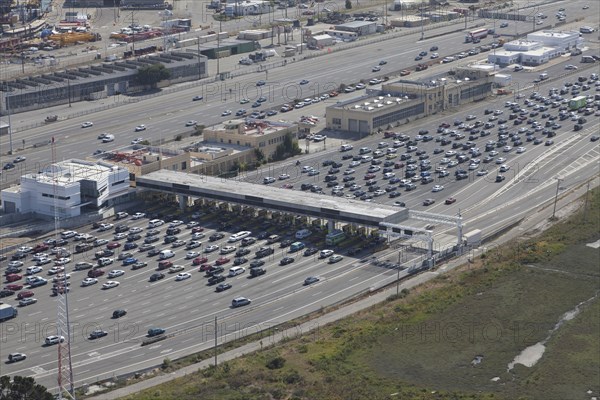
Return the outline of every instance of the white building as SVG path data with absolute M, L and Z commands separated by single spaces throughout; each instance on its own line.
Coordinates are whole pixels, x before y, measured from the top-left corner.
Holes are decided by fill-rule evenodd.
M 228 0 L 226 4 L 224 9 L 225 15 L 230 17 L 234 16 L 255 15 L 270 13 L 272 10 L 272 6 L 269 1 L 255 0 Z
M 128 193 L 129 185 L 129 173 L 127 169 L 103 162 L 91 162 L 80 160 L 69 160 L 53 164 L 38 174 L 26 174 L 21 177 L 20 185 L 2 190 L 1 195 L 2 202 L 5 213 L 27 213 L 32 212 L 43 215 L 55 216 L 55 206 L 58 210 L 58 216 L 62 218 L 75 217 L 88 210 L 95 210 L 111 204 L 115 199 Z
M 583 45 L 583 40 L 576 31 L 561 32 L 547 31 L 539 31 L 527 35 L 527 40 L 517 40 L 505 43 L 502 49 L 497 49 L 488 55 L 488 62 L 504 66 L 515 64 L 520 64 L 534 66 L 543 64 L 573 49 Z

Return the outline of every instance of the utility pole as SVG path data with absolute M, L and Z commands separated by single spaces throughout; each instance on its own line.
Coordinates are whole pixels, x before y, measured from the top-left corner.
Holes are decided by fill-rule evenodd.
M 223 19 L 219 18 L 219 31 L 217 37 L 217 47 L 216 51 L 217 65 L 217 76 L 221 75 L 220 74 L 220 39 L 222 27 L 222 20 Z
M 217 332 L 217 316 L 215 316 L 214 325 L 214 363 L 215 369 L 217 366 L 217 341 L 218 337 Z
M 135 36 L 136 32 L 134 31 L 133 31 L 132 38 L 132 56 L 136 57 L 135 56 Z M 131 16 L 131 29 L 133 30 L 134 22 L 134 11 L 132 11 Z
M 424 4 L 425 3 L 421 2 L 420 12 L 421 18 L 421 22 L 420 20 L 421 26 L 421 36 L 420 40 L 423 40 L 424 38 L 424 27 L 423 14 L 423 10 Z
M 555 213 L 556 209 L 557 201 L 560 185 L 560 183 L 564 180 L 561 178 L 556 178 L 557 180 L 557 185 L 554 203 L 553 209 L 553 213 L 551 219 L 552 220 L 556 219 L 555 218 Z

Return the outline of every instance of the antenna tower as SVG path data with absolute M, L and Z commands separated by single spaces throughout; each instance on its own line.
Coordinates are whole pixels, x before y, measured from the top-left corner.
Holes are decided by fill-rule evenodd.
M 57 347 L 58 355 L 58 373 L 57 378 L 59 390 L 58 399 L 75 399 L 71 354 L 71 334 L 68 309 L 68 290 L 66 273 L 66 269 L 63 275 L 63 280 L 58 282 L 56 287 L 57 305 L 57 327 L 59 342 Z M 54 137 L 52 137 L 51 145 L 52 157 L 51 173 L 53 174 L 54 227 L 55 233 L 55 238 L 58 239 L 60 224 L 60 216 L 58 204 L 58 180 L 61 173 L 60 169 L 56 164 L 56 153 Z M 57 257 L 62 256 L 57 253 Z M 64 337 L 64 341 L 59 340 Z

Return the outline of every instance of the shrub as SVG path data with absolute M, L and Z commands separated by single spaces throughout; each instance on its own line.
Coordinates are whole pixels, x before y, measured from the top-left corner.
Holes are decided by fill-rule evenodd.
M 272 370 L 275 369 L 280 369 L 284 367 L 285 363 L 286 360 L 282 357 L 278 356 L 274 358 L 267 362 L 266 367 Z

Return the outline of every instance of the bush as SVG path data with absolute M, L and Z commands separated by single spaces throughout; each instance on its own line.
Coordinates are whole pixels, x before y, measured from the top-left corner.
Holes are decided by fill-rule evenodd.
M 276 369 L 280 369 L 284 367 L 286 361 L 283 357 L 279 356 L 276 357 L 267 362 L 266 366 L 267 368 L 272 370 Z

